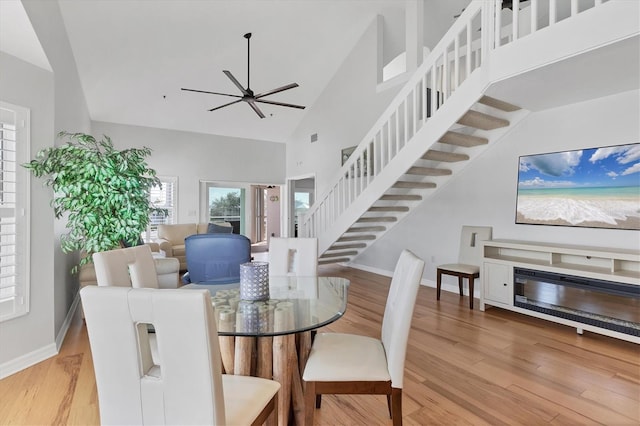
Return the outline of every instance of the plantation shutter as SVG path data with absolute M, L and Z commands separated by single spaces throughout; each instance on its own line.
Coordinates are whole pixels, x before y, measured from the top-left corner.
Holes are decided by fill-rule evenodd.
M 154 208 L 163 209 L 167 210 L 166 214 L 154 212 L 150 212 L 149 223 L 144 240 L 150 242 L 157 240 L 157 226 L 160 224 L 173 224 L 175 221 L 177 178 L 173 177 L 159 177 L 163 187 L 152 187 L 150 193 L 150 205 Z
M 27 313 L 29 309 L 29 265 L 28 228 L 29 174 L 20 164 L 27 161 L 29 153 L 29 110 L 0 102 L 0 320 L 5 320 Z

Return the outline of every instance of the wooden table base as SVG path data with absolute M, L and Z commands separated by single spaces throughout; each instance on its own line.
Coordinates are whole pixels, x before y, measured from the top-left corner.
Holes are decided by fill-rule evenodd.
M 304 424 L 304 399 L 301 375 L 308 356 L 311 341 L 310 332 L 271 337 L 252 337 L 240 336 L 234 337 L 220 336 L 221 351 L 227 355 L 223 357 L 223 365 L 227 374 L 249 375 L 277 380 L 281 386 L 278 398 L 278 426 L 288 426 L 291 412 L 295 424 L 300 425 Z M 230 351 L 235 351 L 233 356 L 229 356 Z

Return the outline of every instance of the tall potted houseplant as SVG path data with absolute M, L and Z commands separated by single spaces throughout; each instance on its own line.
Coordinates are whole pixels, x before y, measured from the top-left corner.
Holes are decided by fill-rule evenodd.
M 81 251 L 87 254 L 80 260 L 80 265 L 90 261 L 92 253 L 118 248 L 121 243 L 136 245 L 150 220 L 149 190 L 154 186 L 161 186 L 154 170 L 148 167 L 145 159 L 152 151 L 148 148 L 132 148 L 120 151 L 115 149 L 110 138 L 106 136 L 99 140 L 88 134 L 62 132 L 57 136 L 68 139 L 64 145 L 44 149 L 38 152 L 35 159 L 23 165 L 37 177 L 45 178 L 45 185 L 54 189 L 52 204 L 56 218 L 67 216 L 67 233 L 61 237 L 61 247 L 64 252 Z

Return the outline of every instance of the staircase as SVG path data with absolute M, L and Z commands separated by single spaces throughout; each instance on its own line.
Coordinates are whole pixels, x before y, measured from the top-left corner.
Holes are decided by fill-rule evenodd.
M 501 0 L 491 1 L 472 1 L 399 93 L 345 163 L 330 188 L 309 210 L 301 222 L 299 236 L 317 237 L 321 264 L 351 261 L 409 214 L 418 204 L 426 202 L 451 179 L 526 116 L 528 111 L 484 94 L 491 82 L 489 66 L 492 52 L 523 37 L 520 28 L 522 16 L 530 16 L 530 35 L 537 31 L 537 12 L 514 0 L 511 23 L 503 26 Z M 538 10 L 541 2 L 555 11 L 556 0 L 531 0 L 532 9 Z M 589 9 L 578 10 L 577 2 L 571 2 L 571 18 Z M 548 28 L 555 24 L 555 13 L 549 13 Z M 591 8 L 609 4 L 596 1 Z
M 350 226 L 326 250 L 322 250 L 318 264 L 324 264 L 350 261 L 396 224 L 414 208 L 432 195 L 467 164 L 488 146 L 489 141 L 505 133 L 507 129 L 526 114 L 517 107 L 487 96 L 483 96 L 438 139 L 370 205 L 364 213 Z M 497 129 L 502 129 L 494 135 L 490 134 Z

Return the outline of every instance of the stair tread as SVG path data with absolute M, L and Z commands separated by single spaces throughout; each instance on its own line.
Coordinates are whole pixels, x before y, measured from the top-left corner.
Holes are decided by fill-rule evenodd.
M 456 122 L 469 127 L 485 130 L 492 130 L 498 128 L 509 126 L 509 121 L 487 114 L 473 110 L 469 110 Z
M 491 107 L 507 112 L 512 112 L 522 109 L 517 106 L 501 100 L 488 96 L 484 95 L 478 102 Z
M 432 182 L 422 182 L 402 181 L 398 181 L 392 186 L 395 188 L 434 188 L 438 185 Z
M 408 174 L 426 176 L 442 176 L 451 175 L 452 171 L 449 169 L 437 168 L 427 167 L 413 166 L 408 169 L 406 173 Z
M 320 256 L 320 259 L 326 259 L 334 257 L 354 256 L 358 254 L 358 252 L 354 250 L 349 250 L 351 251 L 343 251 L 332 253 L 325 253 Z
M 367 232 L 376 232 L 385 231 L 387 227 L 381 226 L 363 226 L 361 227 L 351 227 L 347 229 L 346 233 Z
M 358 241 L 371 240 L 375 240 L 375 235 L 359 235 L 355 236 L 341 237 L 335 242 L 341 242 Z
M 383 194 L 379 199 L 379 200 L 388 201 L 418 201 L 422 200 L 422 196 L 418 195 L 410 194 Z
M 378 217 L 361 217 L 355 222 L 396 222 L 398 218 L 391 216 L 382 216 Z
M 323 265 L 335 263 L 346 262 L 348 262 L 352 259 L 348 258 L 337 258 L 335 259 L 327 259 L 319 260 L 318 263 L 319 265 Z
M 465 147 L 470 147 L 487 144 L 489 139 L 478 136 L 468 135 L 462 133 L 451 131 L 447 131 L 439 140 L 440 143 L 442 143 Z
M 435 150 L 428 150 L 422 158 L 422 159 L 435 161 L 446 162 L 457 162 L 469 160 L 469 156 L 465 154 L 457 153 L 452 153 L 443 151 Z
M 411 209 L 407 206 L 373 206 L 368 209 L 369 212 L 406 212 L 410 210 Z
M 355 248 L 365 248 L 367 244 L 363 243 L 354 243 L 350 244 L 345 244 L 333 245 L 326 250 L 328 251 L 341 250 Z

